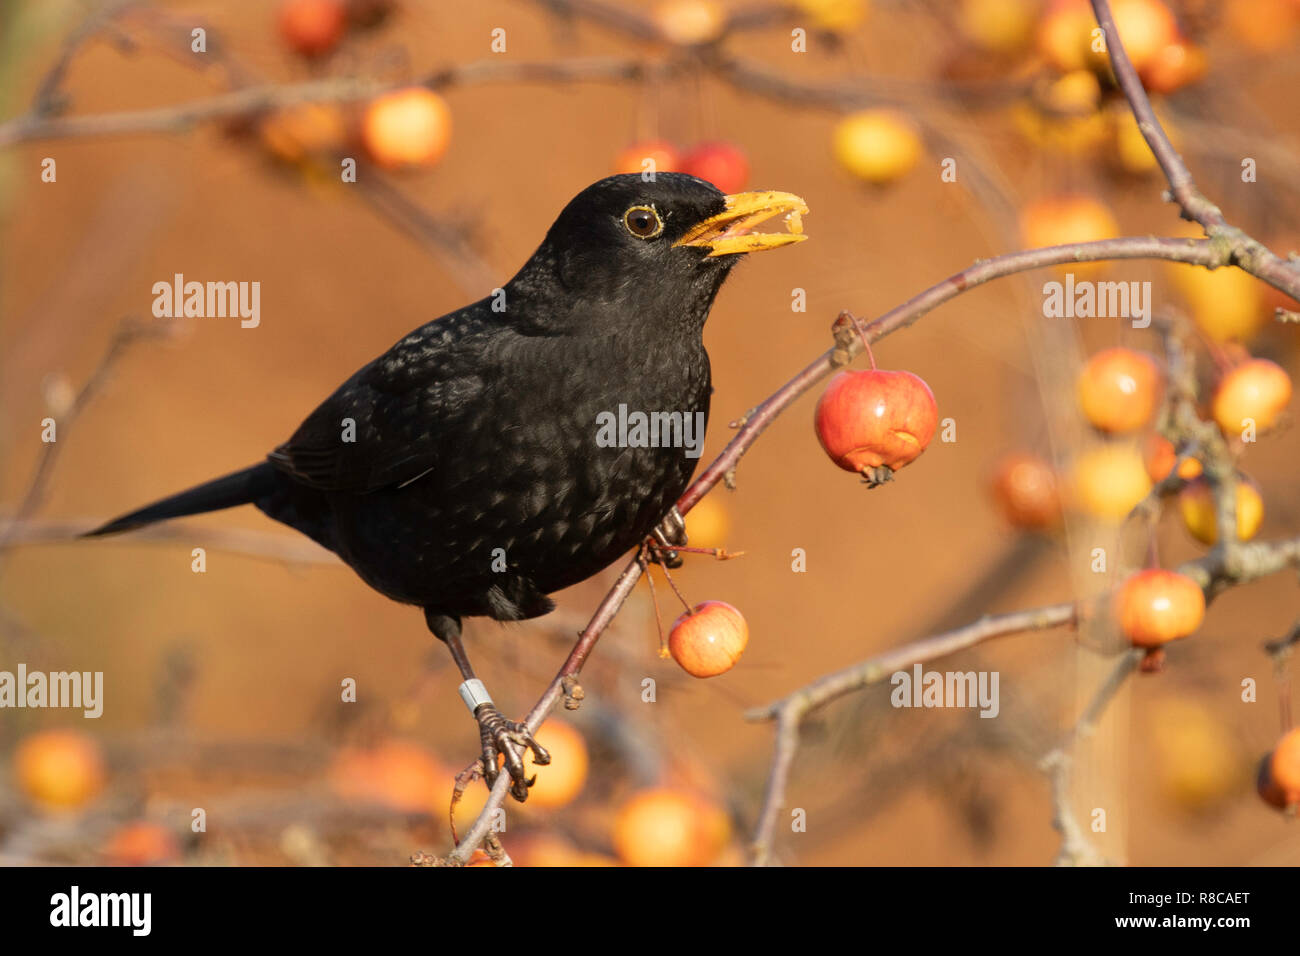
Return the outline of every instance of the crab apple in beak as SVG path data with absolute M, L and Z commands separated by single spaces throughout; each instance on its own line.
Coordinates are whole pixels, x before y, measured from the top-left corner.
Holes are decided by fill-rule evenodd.
M 933 394 L 924 380 L 909 371 L 870 370 L 842 372 L 833 378 L 818 403 L 815 414 L 816 432 L 824 450 L 839 467 L 862 474 L 872 487 L 888 480 L 894 472 L 916 459 L 932 440 L 937 424 L 937 408 Z

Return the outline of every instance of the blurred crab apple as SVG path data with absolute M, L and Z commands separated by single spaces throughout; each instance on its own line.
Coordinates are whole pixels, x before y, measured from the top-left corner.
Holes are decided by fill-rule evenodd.
M 146 821 L 135 821 L 123 825 L 113 832 L 102 851 L 110 864 L 121 866 L 151 866 L 172 862 L 178 859 L 181 853 L 179 843 L 171 830 L 157 823 Z
M 660 0 L 653 9 L 652 18 L 665 39 L 675 44 L 688 45 L 699 45 L 709 43 L 719 38 L 725 26 L 725 13 L 714 0 Z
M 619 153 L 615 160 L 613 172 L 617 174 L 672 172 L 679 171 L 683 165 L 679 150 L 670 142 L 660 139 L 636 142 L 628 146 Z
M 670 867 L 703 866 L 713 862 L 730 838 L 730 822 L 725 812 L 715 804 L 696 793 L 674 788 L 663 787 L 641 791 L 620 807 L 616 815 L 611 840 L 619 858 L 628 865 Z
M 851 114 L 838 122 L 833 133 L 833 154 L 840 166 L 857 178 L 875 184 L 884 184 L 901 178 L 915 166 L 922 154 L 922 143 L 915 124 L 902 113 L 887 109 L 870 109 Z
M 1264 359 L 1252 359 L 1233 368 L 1225 374 L 1214 393 L 1211 405 L 1212 416 L 1224 434 L 1230 436 L 1240 434 L 1249 419 L 1257 429 L 1264 430 L 1273 426 L 1289 403 L 1292 395 L 1292 384 L 1288 373 L 1274 362 Z
M 1117 347 L 1102 350 L 1090 357 L 1077 379 L 1077 397 L 1084 416 L 1093 426 L 1104 432 L 1115 434 L 1131 432 L 1144 427 L 1154 415 L 1161 397 L 1163 376 L 1159 366 L 1153 357 L 1146 353 L 1130 349 Z
M 722 502 L 718 494 L 712 494 L 705 497 L 692 508 L 686 517 L 687 532 L 691 541 L 705 547 L 721 547 L 726 538 L 730 523 L 727 508 Z
M 1203 590 L 1194 580 L 1177 572 L 1155 568 L 1136 572 L 1121 585 L 1116 601 L 1120 630 L 1133 645 L 1144 648 L 1157 648 L 1170 641 L 1186 637 L 1200 628 L 1205 612 L 1205 602 Z
M 1141 77 L 1148 92 L 1158 94 L 1171 94 L 1204 78 L 1208 69 L 1208 62 L 1205 52 L 1194 43 L 1180 38 L 1162 48 L 1151 57 L 1142 72 Z
M 962 0 L 957 17 L 958 28 L 966 39 L 982 49 L 997 53 L 1010 53 L 1022 47 L 1032 35 L 1037 11 L 1037 0 Z
M 750 173 L 749 161 L 741 147 L 722 141 L 700 143 L 692 148 L 681 160 L 681 171 L 713 184 L 724 193 L 730 194 L 741 192 L 748 181 Z
M 76 731 L 53 730 L 35 733 L 23 739 L 14 751 L 13 764 L 16 781 L 20 790 L 33 802 L 46 809 L 70 810 L 82 807 L 95 798 L 103 789 L 106 779 L 105 761 L 100 747 L 91 737 Z
M 1170 474 L 1177 460 L 1177 452 L 1172 442 L 1155 432 L 1146 437 L 1143 448 L 1143 461 L 1152 482 L 1162 481 Z M 1199 460 L 1188 456 L 1179 467 L 1179 476 L 1186 480 L 1193 479 L 1202 473 L 1203 467 Z
M 1118 521 L 1124 519 L 1151 490 L 1151 482 L 1141 455 L 1136 448 L 1127 443 L 1107 443 L 1089 449 L 1080 455 L 1074 465 L 1071 478 L 1072 498 L 1077 507 L 1086 513 L 1106 521 Z
M 1263 305 L 1263 284 L 1248 273 L 1234 266 L 1225 266 L 1210 270 L 1198 265 L 1167 263 L 1166 267 L 1175 288 L 1191 308 L 1193 322 L 1215 342 L 1250 340 L 1267 322 L 1269 317 Z M 1202 236 L 1200 229 L 1186 228 L 1174 232 L 1192 236 Z
M 588 750 L 584 737 L 572 724 L 553 718 L 544 722 L 535 735 L 535 739 L 551 756 L 551 764 L 536 768 L 536 781 L 529 791 L 529 798 L 524 807 L 553 809 L 568 805 L 580 794 L 586 782 L 589 764 Z M 532 750 L 527 750 L 523 758 L 526 769 L 531 777 L 534 767 Z
M 324 103 L 303 103 L 272 114 L 262 120 L 258 128 L 259 137 L 267 150 L 278 159 L 287 163 L 300 163 L 311 157 L 329 153 L 341 147 L 346 135 L 346 123 L 338 107 Z
M 1287 806 L 1300 802 L 1300 728 L 1290 730 L 1283 736 L 1274 749 L 1268 763 L 1268 775 L 1273 784 L 1281 793 Z
M 280 6 L 278 14 L 278 27 L 281 37 L 290 48 L 303 56 L 314 57 L 327 53 L 337 45 L 343 34 L 346 17 L 346 11 L 342 0 L 286 0 Z
M 372 158 L 384 168 L 434 165 L 445 154 L 451 136 L 451 113 L 445 101 L 439 94 L 423 87 L 410 87 L 380 96 L 367 106 L 362 121 L 362 141 Z
M 1052 529 L 1062 523 L 1061 503 L 1055 471 L 1048 462 L 1030 453 L 1016 452 L 1004 456 L 997 465 L 992 484 L 993 497 L 1009 525 L 1023 530 L 1040 531 Z
M 1214 545 L 1218 539 L 1218 519 L 1212 490 L 1207 479 L 1202 476 L 1187 484 L 1179 494 L 1178 501 L 1180 514 L 1189 533 L 1203 544 Z M 1238 540 L 1245 541 L 1253 538 L 1262 522 L 1265 507 L 1260 493 L 1253 480 L 1240 475 L 1236 484 L 1235 503 L 1236 523 Z

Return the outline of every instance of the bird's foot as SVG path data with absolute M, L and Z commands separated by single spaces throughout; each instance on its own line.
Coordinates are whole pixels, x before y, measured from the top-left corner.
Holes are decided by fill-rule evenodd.
M 670 569 L 682 567 L 683 559 L 674 547 L 685 547 L 688 543 L 684 519 L 675 504 L 657 527 L 651 532 L 648 549 L 650 560 Z
M 476 708 L 475 717 L 479 725 L 484 777 L 490 787 L 495 784 L 498 773 L 498 754 L 504 761 L 505 768 L 512 781 L 511 794 L 517 801 L 524 802 L 535 779 L 527 777 L 522 758 L 531 749 L 535 765 L 548 765 L 551 760 L 549 752 L 539 745 L 525 724 L 508 720 L 489 702 Z

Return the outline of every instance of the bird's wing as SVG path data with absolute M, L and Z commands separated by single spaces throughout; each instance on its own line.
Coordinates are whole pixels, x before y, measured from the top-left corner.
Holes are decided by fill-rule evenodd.
M 447 456 L 446 435 L 456 433 L 456 426 L 472 409 L 484 389 L 483 343 L 459 339 L 453 315 L 425 326 L 358 371 L 306 419 L 290 439 L 267 456 L 272 465 L 310 487 L 333 492 L 367 493 L 409 484 L 429 473 Z

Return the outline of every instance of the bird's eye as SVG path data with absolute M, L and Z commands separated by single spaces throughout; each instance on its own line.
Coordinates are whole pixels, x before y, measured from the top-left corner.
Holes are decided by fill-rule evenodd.
M 663 223 L 655 209 L 648 206 L 633 206 L 626 211 L 623 218 L 624 225 L 631 234 L 640 239 L 649 239 L 657 237 L 664 229 Z

